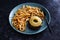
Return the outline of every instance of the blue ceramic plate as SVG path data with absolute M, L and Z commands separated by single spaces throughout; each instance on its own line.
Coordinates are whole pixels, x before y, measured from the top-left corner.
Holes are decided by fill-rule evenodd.
M 20 31 L 16 29 L 15 28 L 12 24 L 12 18 L 18 9 L 22 7 L 24 5 L 29 5 L 34 7 L 38 7 L 42 9 L 42 11 L 47 15 L 45 15 L 48 21 L 49 24 L 51 19 L 49 11 L 43 6 L 41 4 L 33 3 L 24 3 L 22 4 L 21 4 L 12 9 L 12 11 L 10 13 L 9 18 L 9 22 L 12 28 L 18 32 L 24 34 L 33 35 L 31 34 L 36 34 L 41 32 L 47 28 L 47 25 L 44 19 L 43 21 L 43 25 L 37 30 L 32 30 L 29 28 L 28 27 L 29 25 L 27 23 L 26 27 L 26 30 L 23 32 Z

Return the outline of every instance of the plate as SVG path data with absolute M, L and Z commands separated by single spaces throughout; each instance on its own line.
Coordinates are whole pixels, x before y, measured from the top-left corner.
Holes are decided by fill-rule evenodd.
M 29 25 L 27 23 L 26 27 L 26 30 L 23 32 L 20 31 L 16 29 L 15 28 L 12 24 L 12 19 L 17 10 L 23 6 L 23 5 L 27 5 L 35 7 L 37 7 L 41 8 L 45 15 L 47 19 L 48 23 L 49 24 L 51 20 L 51 17 L 49 12 L 45 7 L 40 4 L 36 3 L 22 3 L 24 4 L 20 4 L 14 8 L 12 10 L 9 15 L 9 22 L 12 28 L 18 32 L 24 34 L 33 35 L 31 34 L 36 34 L 41 32 L 47 28 L 47 25 L 44 19 L 43 21 L 43 25 L 37 30 L 32 30 L 29 28 L 28 27 Z

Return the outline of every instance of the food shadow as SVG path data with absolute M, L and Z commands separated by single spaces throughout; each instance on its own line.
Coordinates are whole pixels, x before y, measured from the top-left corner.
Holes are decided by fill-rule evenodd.
M 26 25 L 30 30 L 34 31 L 38 31 L 39 30 L 41 26 L 37 27 L 34 27 L 30 25 L 29 21 L 28 20 Z

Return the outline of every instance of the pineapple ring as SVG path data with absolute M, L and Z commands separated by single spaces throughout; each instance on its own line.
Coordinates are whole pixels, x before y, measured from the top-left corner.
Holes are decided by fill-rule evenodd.
M 42 20 L 37 16 L 32 16 L 29 21 L 30 24 L 34 27 L 38 27 L 42 25 Z

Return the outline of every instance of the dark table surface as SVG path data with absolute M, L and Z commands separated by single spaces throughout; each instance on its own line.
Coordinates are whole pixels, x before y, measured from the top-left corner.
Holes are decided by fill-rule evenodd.
M 60 40 L 60 0 L 0 0 L 0 40 Z M 38 34 L 34 35 L 24 35 L 17 32 L 10 26 L 8 19 L 9 14 L 12 9 L 13 8 L 19 4 L 24 3 L 27 2 L 31 2 L 38 3 L 46 7 L 49 11 L 51 15 L 51 23 L 48 25 L 52 28 L 50 29 L 54 31 L 52 36 L 51 33 L 50 33 L 48 28 L 42 32 Z

